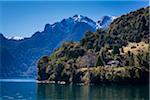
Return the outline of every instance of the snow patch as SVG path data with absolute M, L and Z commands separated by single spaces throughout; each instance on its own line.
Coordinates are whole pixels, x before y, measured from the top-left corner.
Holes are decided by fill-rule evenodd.
M 7 39 L 12 40 L 23 40 L 25 38 L 23 37 L 15 36 L 13 37 L 7 37 Z

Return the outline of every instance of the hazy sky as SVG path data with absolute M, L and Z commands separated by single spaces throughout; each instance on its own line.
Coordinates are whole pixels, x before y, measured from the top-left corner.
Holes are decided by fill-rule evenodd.
M 37 31 L 42 31 L 44 28 L 45 24 L 49 23 L 52 24 L 55 22 L 60 21 L 64 18 L 67 18 L 72 16 L 76 14 L 80 14 L 88 17 L 96 21 L 105 15 L 115 16 L 119 16 L 121 15 L 140 8 L 148 6 L 148 0 L 146 1 L 135 0 L 133 1 L 118 1 L 120 0 L 114 1 L 85 1 L 81 1 L 77 0 L 79 1 L 31 1 L 5 1 L 7 2 L 1 1 L 0 4 L 0 33 L 5 34 L 3 35 L 9 37 L 13 36 L 28 37 L 35 33 Z

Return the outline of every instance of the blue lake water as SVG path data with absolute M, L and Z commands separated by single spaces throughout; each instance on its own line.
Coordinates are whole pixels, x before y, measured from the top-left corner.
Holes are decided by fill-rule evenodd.
M 67 85 L 49 84 L 38 84 L 34 81 L 36 80 L 4 80 L 6 81 L 2 80 L 4 81 L 0 81 L 0 100 L 149 100 L 149 90 L 148 86 L 135 86 L 111 85 L 83 85 L 85 86 L 77 85 Z

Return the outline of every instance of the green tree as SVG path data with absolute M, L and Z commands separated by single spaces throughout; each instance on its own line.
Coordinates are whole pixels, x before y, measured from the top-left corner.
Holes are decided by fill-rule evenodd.
M 96 65 L 97 66 L 104 66 L 102 56 L 99 54 L 97 58 Z
M 136 64 L 135 63 L 134 54 L 130 52 L 129 61 L 129 66 L 132 67 Z
M 113 50 L 112 53 L 115 54 L 119 54 L 120 53 L 119 48 L 118 46 L 113 46 Z

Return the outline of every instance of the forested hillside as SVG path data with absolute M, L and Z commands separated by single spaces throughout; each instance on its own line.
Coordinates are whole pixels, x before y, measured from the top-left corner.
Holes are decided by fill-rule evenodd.
M 49 56 L 45 56 L 40 59 L 38 63 L 38 80 L 40 81 L 45 80 L 58 82 L 63 81 L 66 83 L 86 83 L 84 84 L 92 83 L 99 84 L 104 82 L 127 83 L 133 83 L 137 84 L 142 83 L 147 83 L 149 74 L 149 50 L 148 52 L 149 46 L 149 13 L 150 7 L 146 7 L 129 13 L 121 16 L 114 20 L 110 25 L 108 29 L 104 30 L 105 29 L 100 29 L 95 32 L 87 32 L 83 38 L 78 42 L 65 42 Z

